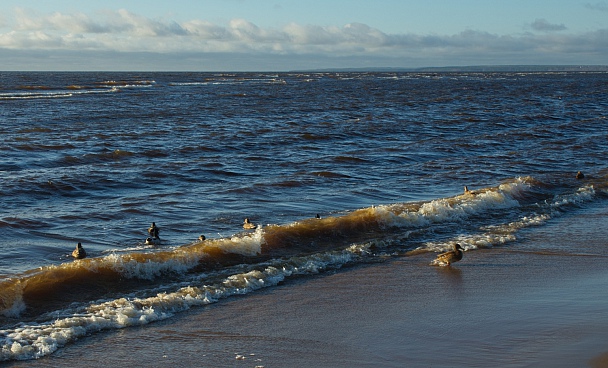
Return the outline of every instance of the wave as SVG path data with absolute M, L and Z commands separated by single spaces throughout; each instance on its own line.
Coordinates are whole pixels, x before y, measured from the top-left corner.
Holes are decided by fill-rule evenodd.
M 117 87 L 130 88 L 147 87 L 151 87 L 155 85 L 157 81 L 151 80 L 108 80 L 96 83 L 96 84 L 100 86 L 113 87 L 111 88 Z
M 351 177 L 347 174 L 340 173 L 336 172 L 326 171 L 319 171 L 317 172 L 311 172 L 311 175 L 316 176 L 327 178 L 349 178 Z
M 271 75 L 267 76 L 260 76 L 259 78 L 238 76 L 230 76 L 208 77 L 201 81 L 172 82 L 169 83 L 170 86 L 175 86 L 192 87 L 214 85 L 229 85 L 260 84 L 285 84 L 287 83 L 285 79 L 281 78 L 277 75 Z
M 212 284 L 195 285 L 195 280 L 191 280 L 192 285 L 183 286 L 172 292 L 163 291 L 148 297 L 140 297 L 133 295 L 109 301 L 94 303 L 84 307 L 68 309 L 52 314 L 53 320 L 45 323 L 25 325 L 9 330 L 0 331 L 2 346 L 0 360 L 23 360 L 39 358 L 55 351 L 59 348 L 79 338 L 98 331 L 143 325 L 168 318 L 179 312 L 198 306 L 214 303 L 229 296 L 246 294 L 259 289 L 276 285 L 288 277 L 297 275 L 316 274 L 326 269 L 338 268 L 356 254 L 345 250 L 342 254 L 330 254 L 300 259 L 296 257 L 290 260 L 290 265 L 279 265 L 267 264 L 262 269 L 236 273 L 220 279 Z
M 322 218 L 307 218 L 284 225 L 270 224 L 259 226 L 255 231 L 239 233 L 233 236 L 207 240 L 170 248 L 153 249 L 141 247 L 32 270 L 0 282 L 0 312 L 3 316 L 4 329 L 0 331 L 0 360 L 32 359 L 47 355 L 82 336 L 103 330 L 143 325 L 166 318 L 193 307 L 216 302 L 234 295 L 246 294 L 262 288 L 276 285 L 292 277 L 315 274 L 357 263 L 375 261 L 387 256 L 409 256 L 443 251 L 456 242 L 461 243 L 466 251 L 506 244 L 517 240 L 517 231 L 532 226 L 541 226 L 556 216 L 595 200 L 603 190 L 588 182 L 571 190 L 561 186 L 556 194 L 555 186 L 527 177 L 513 179 L 497 186 L 478 189 L 453 196 L 426 201 L 389 204 L 370 207 Z
M 74 84 L 63 87 L 55 87 L 40 85 L 28 85 L 16 86 L 14 92 L 6 92 L 0 93 L 0 100 L 18 100 L 45 99 L 68 98 L 81 95 L 119 92 L 122 88 L 144 88 L 153 87 L 157 82 L 153 80 L 107 80 L 87 85 L 80 85 Z
M 67 91 L 59 90 L 50 90 L 43 92 L 10 92 L 0 93 L 0 100 L 19 100 L 42 99 L 68 98 L 80 95 L 106 93 L 114 93 L 119 91 L 118 88 L 114 87 L 106 89 L 94 89 L 76 88 L 73 86 L 68 86 Z

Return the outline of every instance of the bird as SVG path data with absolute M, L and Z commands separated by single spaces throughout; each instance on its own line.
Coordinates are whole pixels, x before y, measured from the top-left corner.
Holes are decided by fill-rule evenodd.
M 72 253 L 72 256 L 77 259 L 81 259 L 86 257 L 86 252 L 82 246 L 80 242 L 79 242 L 76 247 Z
M 243 226 L 244 229 L 252 229 L 256 228 L 256 225 L 250 222 L 249 218 L 245 218 Z
M 161 239 L 157 238 L 148 237 L 147 239 L 146 237 L 145 244 L 148 245 L 158 245 L 160 244 L 160 240 Z
M 432 261 L 432 265 L 444 266 L 448 266 L 452 263 L 459 261 L 463 258 L 463 249 L 460 244 L 456 243 L 453 250 L 443 253 L 439 254 L 436 259 Z
M 200 235 L 198 239 L 200 242 L 201 240 L 201 242 L 206 240 L 206 237 L 204 235 Z
M 578 171 L 576 175 L 576 179 L 582 179 L 584 178 L 584 174 L 580 171 Z
M 316 219 L 321 219 L 321 218 L 320 214 L 316 214 Z
M 151 237 L 155 239 L 160 239 L 159 236 L 159 229 L 155 224 L 153 221 L 149 229 L 148 227 L 148 232 Z

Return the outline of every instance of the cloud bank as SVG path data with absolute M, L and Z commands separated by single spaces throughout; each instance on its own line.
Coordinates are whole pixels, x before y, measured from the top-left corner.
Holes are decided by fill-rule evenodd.
M 536 19 L 531 25 L 532 29 L 536 30 L 537 31 L 560 31 L 565 30 L 568 28 L 563 24 L 552 24 L 547 21 L 548 20 L 542 19 Z
M 179 23 L 171 20 L 148 18 L 125 10 L 107 11 L 91 15 L 80 13 L 37 14 L 18 8 L 11 22 L 0 18 L 0 58 L 15 57 L 29 53 L 67 56 L 78 59 L 89 55 L 113 55 L 126 60 L 128 55 L 155 54 L 160 62 L 179 61 L 179 66 L 191 69 L 197 65 L 202 68 L 212 67 L 214 61 L 220 66 L 228 67 L 219 60 L 233 55 L 259 61 L 260 65 L 238 66 L 245 69 L 266 70 L 270 62 L 275 69 L 292 69 L 294 64 L 311 63 L 311 67 L 319 67 L 318 61 L 346 63 L 345 67 L 361 67 L 373 62 L 385 66 L 425 66 L 489 64 L 549 64 L 566 63 L 599 64 L 608 59 L 608 29 L 582 34 L 565 34 L 567 27 L 562 24 L 552 24 L 544 19 L 536 19 L 531 25 L 532 30 L 540 32 L 512 35 L 499 35 L 481 31 L 468 30 L 452 35 L 388 34 L 364 24 L 352 23 L 341 26 L 321 26 L 290 23 L 278 28 L 262 28 L 244 19 L 234 19 L 224 26 L 196 19 Z M 184 57 L 192 62 L 188 68 L 184 63 Z
M 592 3 L 587 3 L 586 2 L 585 7 L 591 10 L 597 10 L 603 12 L 608 12 L 608 2 L 604 2 L 606 1 L 602 2 Z

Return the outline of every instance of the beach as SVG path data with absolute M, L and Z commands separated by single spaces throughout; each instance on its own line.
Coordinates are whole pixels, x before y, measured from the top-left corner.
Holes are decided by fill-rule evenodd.
M 433 255 L 429 254 L 391 258 L 383 262 L 353 266 L 328 274 L 289 280 L 284 284 L 188 311 L 170 319 L 139 328 L 116 330 L 84 338 L 40 360 L 8 363 L 10 367 L 131 366 L 166 367 L 485 367 L 608 367 L 608 280 L 604 220 L 608 210 L 596 207 L 578 215 L 559 217 L 546 226 L 528 231 L 517 244 L 465 253 L 464 259 L 450 267 L 433 267 L 428 265 Z M 581 245 L 576 252 L 559 250 L 570 241 L 578 241 Z
M 59 73 L 7 72 L 0 93 L 6 157 L 0 163 L 0 196 L 6 199 L 0 215 L 0 339 L 2 364 L 17 367 L 131 367 L 372 367 L 601 366 L 608 356 L 606 316 L 606 219 L 608 212 L 608 136 L 605 129 L 608 74 L 604 72 L 511 72 L 494 73 L 318 72 L 255 73 L 89 72 Z M 437 254 L 453 248 L 457 242 L 465 249 L 464 259 L 446 269 L 428 265 Z M 153 222 L 160 228 L 161 244 L 146 244 L 147 230 Z M 80 242 L 88 257 L 74 260 L 71 254 Z M 244 230 L 245 217 L 258 227 Z

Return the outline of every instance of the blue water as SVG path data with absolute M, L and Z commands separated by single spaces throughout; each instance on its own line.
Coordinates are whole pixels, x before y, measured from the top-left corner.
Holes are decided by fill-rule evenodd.
M 608 73 L 235 73 L 0 73 L 0 121 L 2 125 L 0 168 L 0 239 L 4 337 L 2 359 L 30 359 L 48 354 L 82 335 L 100 330 L 148 323 L 192 307 L 272 285 L 294 275 L 307 275 L 353 263 L 374 261 L 379 256 L 399 256 L 447 250 L 457 240 L 467 251 L 515 243 L 524 229 L 540 226 L 565 213 L 574 216 L 587 206 L 605 206 L 608 153 Z M 69 318 L 101 310 L 112 319 L 85 324 L 84 332 L 57 325 L 56 317 Z M 65 331 L 66 341 L 34 343 L 44 333 L 39 325 Z M 160 226 L 161 245 L 144 244 L 151 221 Z M 81 241 L 89 256 L 83 261 L 73 261 L 69 253 Z M 160 307 L 155 295 L 162 291 L 172 297 L 168 307 Z M 249 217 L 259 228 L 247 231 L 241 225 Z M 17 324 L 30 331 L 26 335 L 16 330 Z M 464 185 L 476 192 L 463 196 Z M 202 233 L 208 239 L 203 244 L 197 240 Z M 116 300 L 126 299 L 125 305 L 116 306 Z M 586 178 L 574 178 L 579 169 Z M 137 311 L 125 318 L 125 309 Z

